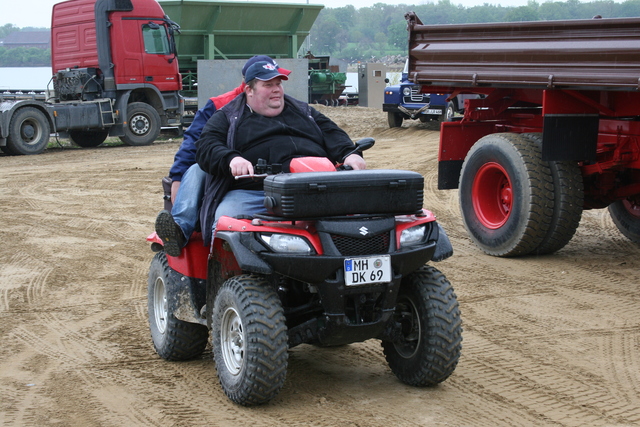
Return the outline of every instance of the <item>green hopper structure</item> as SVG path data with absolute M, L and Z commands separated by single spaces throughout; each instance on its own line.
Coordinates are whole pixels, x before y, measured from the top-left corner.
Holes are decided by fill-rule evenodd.
M 318 15 L 324 6 L 320 5 L 304 4 L 210 1 L 202 0 L 168 0 L 159 2 L 167 15 L 181 27 L 180 32 L 176 37 L 179 64 L 186 93 L 193 92 L 197 69 L 197 60 L 230 59 L 247 59 L 258 54 L 265 54 L 275 58 L 296 58 Z

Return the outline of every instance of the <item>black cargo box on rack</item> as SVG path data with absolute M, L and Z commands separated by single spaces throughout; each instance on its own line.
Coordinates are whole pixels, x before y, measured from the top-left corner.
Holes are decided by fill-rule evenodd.
M 421 210 L 423 203 L 424 177 L 417 172 L 398 170 L 363 170 L 359 171 L 311 172 L 271 175 L 264 180 L 265 206 L 270 214 L 290 218 L 308 218 L 357 214 L 411 214 Z

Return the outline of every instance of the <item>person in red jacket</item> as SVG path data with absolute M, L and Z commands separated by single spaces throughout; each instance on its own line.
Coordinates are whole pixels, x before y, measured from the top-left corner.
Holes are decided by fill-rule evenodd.
M 273 59 L 265 55 L 258 55 L 249 59 L 242 68 L 243 81 L 238 87 L 226 93 L 209 99 L 204 107 L 198 110 L 191 125 L 185 132 L 183 141 L 174 158 L 174 163 L 170 169 L 169 176 L 172 180 L 171 189 L 171 201 L 173 205 L 171 212 L 164 210 L 157 215 L 155 226 L 156 232 L 163 242 L 165 252 L 171 256 L 179 256 L 181 251 L 196 228 L 203 196 L 206 173 L 196 164 L 196 142 L 199 138 L 205 125 L 217 110 L 221 108 L 243 92 L 245 87 L 244 78 L 247 69 L 256 62 L 265 61 L 277 68 L 282 74 L 289 75 L 290 71 L 280 67 Z

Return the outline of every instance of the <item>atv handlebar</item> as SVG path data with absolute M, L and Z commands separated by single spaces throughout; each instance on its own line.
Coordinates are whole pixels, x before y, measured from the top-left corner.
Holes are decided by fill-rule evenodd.
M 276 164 L 268 165 L 264 159 L 259 159 L 254 169 L 254 174 L 239 175 L 234 177 L 237 180 L 246 178 L 263 179 L 270 175 L 282 173 L 282 164 Z M 355 149 L 353 150 L 343 157 L 343 161 L 352 154 L 356 154 L 363 156 L 362 151 L 369 149 L 375 144 L 375 140 L 370 137 L 366 137 L 355 142 Z M 352 166 L 342 164 L 335 169 L 340 171 L 345 170 L 352 170 Z

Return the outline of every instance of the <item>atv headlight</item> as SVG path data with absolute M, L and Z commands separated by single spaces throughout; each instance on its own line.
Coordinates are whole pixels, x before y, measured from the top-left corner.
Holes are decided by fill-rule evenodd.
M 410 246 L 422 242 L 425 236 L 426 228 L 425 224 L 415 226 L 402 231 L 400 239 L 400 247 Z
M 304 255 L 308 255 L 312 253 L 312 249 L 308 242 L 303 238 L 294 235 L 280 234 L 261 234 L 260 237 L 274 252 L 281 253 L 290 253 Z

